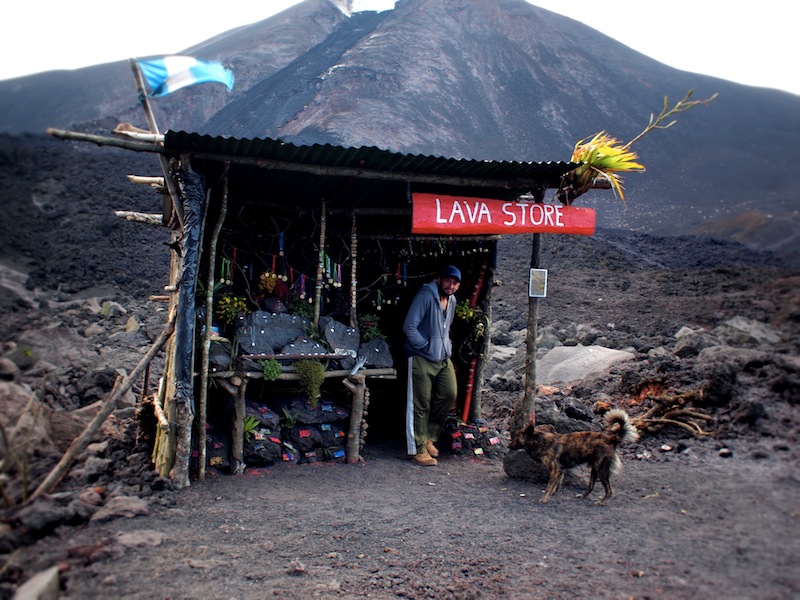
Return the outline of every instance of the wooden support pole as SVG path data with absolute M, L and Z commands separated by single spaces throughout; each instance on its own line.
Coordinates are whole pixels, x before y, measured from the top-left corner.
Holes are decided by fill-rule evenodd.
M 350 420 L 350 428 L 346 445 L 346 463 L 351 464 L 363 461 L 360 452 L 362 433 L 362 422 L 364 414 L 366 389 L 365 376 L 360 374 L 354 374 L 342 380 L 342 384 L 352 393 L 352 402 Z
M 490 351 L 491 338 L 489 330 L 493 321 L 492 302 L 497 253 L 497 242 L 490 242 L 492 262 L 487 271 L 483 305 L 487 328 L 482 339 L 479 349 L 480 359 L 477 364 L 475 372 L 475 384 L 473 390 L 470 412 L 467 419 L 474 420 L 482 417 L 482 403 L 484 375 Z
M 170 168 L 169 161 L 163 154 L 159 154 L 159 160 L 164 177 L 164 182 L 171 198 L 173 209 L 182 229 L 184 225 L 184 219 L 183 210 L 180 193 L 173 179 L 170 174 Z M 149 127 L 152 134 L 158 134 L 160 133 L 151 107 L 146 93 L 144 81 L 141 71 L 135 59 L 130 59 L 130 63 L 136 84 L 139 98 L 142 104 Z
M 321 199 L 319 248 L 317 272 L 317 279 L 315 289 L 315 294 L 313 308 L 313 315 L 312 326 L 316 329 L 318 326 L 321 313 L 322 294 L 325 264 L 326 220 L 326 207 L 325 200 Z
M 123 218 L 128 221 L 144 223 L 145 224 L 163 226 L 162 214 L 142 213 L 131 211 L 115 211 L 115 216 Z
M 246 378 L 242 378 L 238 386 L 237 392 L 234 401 L 234 415 L 231 430 L 232 437 L 231 446 L 231 474 L 243 474 L 246 466 L 244 460 L 244 420 L 246 415 L 245 402 L 246 389 L 249 380 Z
M 168 431 L 170 427 L 169 421 L 166 417 L 163 408 L 165 393 L 165 384 L 164 379 L 162 376 L 159 380 L 159 387 L 157 393 L 153 399 L 154 412 L 155 416 L 158 421 L 160 429 L 163 431 Z
M 163 370 L 164 382 L 164 394 L 162 398 L 162 406 L 170 428 L 164 431 L 158 430 L 156 434 L 157 452 L 154 451 L 154 467 L 161 477 L 168 477 L 175 461 L 177 422 L 175 403 L 167 399 L 174 398 L 176 385 L 175 370 L 175 358 L 176 354 L 175 335 L 167 343 Z M 170 260 L 169 283 L 164 289 L 168 292 L 169 314 L 175 318 L 178 311 L 178 296 L 182 259 L 175 251 L 169 253 Z M 170 240 L 172 244 L 180 243 L 180 231 L 170 230 Z
M 146 368 L 172 334 L 175 326 L 175 320 L 171 318 L 167 325 L 148 351 L 128 377 L 119 376 L 114 387 L 104 401 L 101 409 L 79 437 L 74 440 L 61 459 L 42 482 L 29 499 L 33 500 L 44 494 L 50 493 L 65 475 L 77 456 L 89 443 L 102 424 L 115 409 L 117 404 L 124 394 L 128 392 L 133 384 Z
M 357 223 L 355 211 L 352 214 L 351 235 L 350 248 L 351 266 L 350 289 L 350 322 L 349 324 L 351 328 L 356 328 L 358 323 L 357 306 L 357 247 L 358 243 L 357 234 Z
M 198 277 L 199 259 L 201 253 L 206 197 L 202 178 L 189 170 L 182 170 L 180 174 L 182 183 L 181 194 L 185 219 L 180 242 L 182 248 L 179 279 L 174 280 L 177 286 L 176 321 L 174 340 L 174 352 L 171 375 L 175 382 L 168 393 L 170 423 L 174 423 L 175 435 L 174 462 L 168 475 L 177 488 L 190 486 L 190 466 L 193 450 L 192 446 L 196 406 L 195 389 L 197 380 L 195 358 L 197 347 L 196 289 Z
M 524 397 L 515 405 L 510 431 L 515 432 L 525 427 L 528 422 L 535 421 L 536 364 L 536 360 L 538 329 L 538 297 L 529 297 L 526 343 L 525 378 Z M 536 232 L 533 237 L 530 269 L 539 268 L 540 260 L 542 234 Z
M 219 236 L 226 216 L 228 196 L 228 179 L 226 174 L 223 178 L 222 197 L 219 217 L 215 225 L 209 244 L 208 270 L 206 279 L 205 302 L 205 329 L 202 346 L 201 367 L 201 374 L 199 384 L 199 394 L 197 416 L 198 432 L 204 431 L 207 418 L 208 381 L 209 377 L 209 361 L 213 319 L 213 308 L 217 246 Z M 198 435 L 199 455 L 198 477 L 201 481 L 205 479 L 206 461 L 206 446 L 203 435 Z

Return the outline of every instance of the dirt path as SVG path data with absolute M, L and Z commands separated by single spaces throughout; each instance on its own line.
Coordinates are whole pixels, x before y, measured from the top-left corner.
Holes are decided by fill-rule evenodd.
M 366 451 L 366 462 L 359 466 L 324 463 L 299 467 L 275 467 L 238 476 L 216 476 L 176 494 L 174 505 L 151 508 L 151 514 L 68 531 L 40 542 L 48 549 L 33 547 L 22 550 L 31 557 L 62 554 L 67 598 L 265 598 L 345 597 L 350 598 L 791 598 L 800 593 L 800 478 L 788 462 L 717 457 L 709 446 L 708 455 L 642 460 L 627 455 L 623 472 L 616 478 L 615 495 L 606 507 L 572 497 L 586 481 L 582 470 L 546 505 L 537 504 L 542 486 L 506 476 L 501 461 L 446 458 L 435 469 L 412 465 L 391 442 Z

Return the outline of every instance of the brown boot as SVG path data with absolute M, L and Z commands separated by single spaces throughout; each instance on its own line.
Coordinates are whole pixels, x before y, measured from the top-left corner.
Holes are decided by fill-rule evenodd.
M 434 443 L 431 439 L 426 442 L 426 448 L 431 457 L 436 458 L 438 458 L 439 454 L 439 452 Z
M 434 466 L 438 464 L 438 461 L 434 458 L 427 452 L 422 452 L 413 456 L 413 460 L 418 464 L 424 466 Z

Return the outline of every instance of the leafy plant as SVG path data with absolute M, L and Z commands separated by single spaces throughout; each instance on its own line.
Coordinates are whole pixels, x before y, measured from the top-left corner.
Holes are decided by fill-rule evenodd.
M 261 423 L 259 419 L 255 417 L 249 416 L 244 419 L 244 435 L 246 440 L 250 440 L 253 434 Z
M 304 329 L 305 337 L 316 342 L 321 346 L 327 350 L 331 350 L 330 349 L 328 342 L 324 335 L 319 328 L 313 326 L 313 324 L 307 321 L 304 325 Z
M 325 369 L 322 363 L 317 360 L 300 360 L 295 363 L 295 370 L 302 388 L 308 396 L 312 406 L 316 406 L 319 400 L 321 387 L 324 380 Z
M 271 359 L 258 361 L 262 368 L 262 372 L 264 380 L 269 381 L 274 381 L 281 375 L 282 371 L 280 363 L 275 358 Z
M 386 335 L 381 330 L 378 323 L 380 318 L 376 315 L 370 314 L 364 314 L 358 318 L 360 335 L 362 341 L 368 341 L 376 339 L 387 340 Z
M 481 309 L 472 307 L 466 299 L 457 305 L 456 310 L 456 316 L 461 319 L 467 322 L 471 329 L 472 336 L 476 340 L 483 337 L 488 326 L 488 317 Z
M 588 141 L 582 140 L 577 143 L 571 160 L 582 164 L 572 172 L 574 178 L 580 185 L 576 192 L 585 187 L 589 189 L 594 182 L 595 177 L 600 176 L 609 181 L 616 194 L 624 201 L 624 195 L 621 183 L 622 179 L 617 173 L 621 172 L 644 171 L 646 167 L 634 161 L 639 157 L 636 153 L 616 139 L 601 131 Z
M 464 341 L 464 350 L 467 350 L 470 355 L 480 355 L 479 349 L 482 345 L 481 341 L 489 327 L 489 320 L 487 315 L 479 308 L 471 306 L 466 298 L 456 306 L 456 317 L 464 322 L 468 328 L 468 335 Z
M 670 108 L 668 97 L 664 96 L 664 106 L 657 117 L 651 112 L 649 124 L 636 136 L 628 142 L 624 144 L 604 131 L 598 133 L 588 140 L 584 138 L 575 145 L 571 161 L 582 164 L 564 175 L 556 195 L 557 199 L 565 205 L 571 205 L 575 199 L 593 187 L 598 179 L 606 181 L 620 198 L 624 202 L 622 179 L 619 173 L 636 171 L 643 172 L 646 168 L 636 161 L 638 157 L 637 153 L 630 149 L 632 145 L 648 133 L 657 129 L 667 129 L 675 124 L 676 120 L 666 121 L 675 114 L 683 112 L 698 105 L 705 105 L 716 99 L 717 93 L 704 100 L 689 100 L 695 91 L 689 90 L 685 97 Z
M 298 297 L 295 297 L 290 300 L 288 304 L 289 313 L 300 317 L 310 319 L 313 317 L 313 305 L 306 300 Z
M 470 305 L 468 300 L 464 299 L 463 301 L 457 304 L 456 309 L 456 317 L 463 320 L 468 320 L 472 318 L 474 314 L 474 309 Z
M 281 423 L 288 428 L 292 428 L 296 426 L 298 421 L 298 415 L 285 407 L 282 409 L 283 415 L 281 419 Z
M 207 282 L 201 279 L 197 279 L 197 284 L 196 293 L 199 298 L 204 299 L 206 295 L 206 284 Z M 212 289 L 212 295 L 217 295 L 218 292 L 226 286 L 225 282 L 217 280 L 215 280 Z
M 216 314 L 221 321 L 228 325 L 232 324 L 240 313 L 248 314 L 250 310 L 244 297 L 225 294 L 218 299 L 216 309 Z

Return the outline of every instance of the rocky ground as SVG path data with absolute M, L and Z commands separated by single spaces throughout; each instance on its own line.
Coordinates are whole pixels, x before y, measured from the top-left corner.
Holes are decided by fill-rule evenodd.
M 513 458 L 444 456 L 436 469 L 411 465 L 396 438 L 368 438 L 361 466 L 332 463 L 252 469 L 237 477 L 210 472 L 209 479 L 179 491 L 153 473 L 135 419 L 141 391 L 136 385 L 54 492 L 24 506 L 20 500 L 49 472 L 96 412 L 121 369 L 131 371 L 163 327 L 164 317 L 146 298 L 163 284 L 156 256 L 167 256 L 156 234 L 139 234 L 142 225 L 107 224 L 69 234 L 69 222 L 103 212 L 91 194 L 66 207 L 52 199 L 69 192 L 70 178 L 43 185 L 29 210 L 10 203 L 15 225 L 2 224 L 23 245 L 0 256 L 4 333 L 0 364 L 0 408 L 5 432 L 18 443 L 2 450 L 5 461 L 0 475 L 6 507 L 0 522 L 0 598 L 8 597 L 34 574 L 51 572 L 63 598 L 191 598 L 274 597 L 525 598 L 791 598 L 800 589 L 800 484 L 797 443 L 800 432 L 800 270 L 775 256 L 755 253 L 737 245 L 696 238 L 662 238 L 633 233 L 601 232 L 591 238 L 545 236 L 541 266 L 549 270 L 548 297 L 540 302 L 538 421 L 564 431 L 601 428 L 597 410 L 605 404 L 626 408 L 642 428 L 642 440 L 621 450 L 624 469 L 613 481 L 616 494 L 605 508 L 573 497 L 586 483 L 586 470 L 577 468 L 547 506 L 537 502 L 543 488 L 542 476 Z M 501 434 L 523 392 L 530 236 L 501 240 L 492 329 L 492 354 L 483 395 L 483 417 Z M 575 353 L 589 348 L 595 358 L 617 352 L 601 371 L 586 375 L 586 361 L 565 369 L 546 368 L 550 352 Z M 149 247 L 121 274 L 117 244 L 146 235 Z

